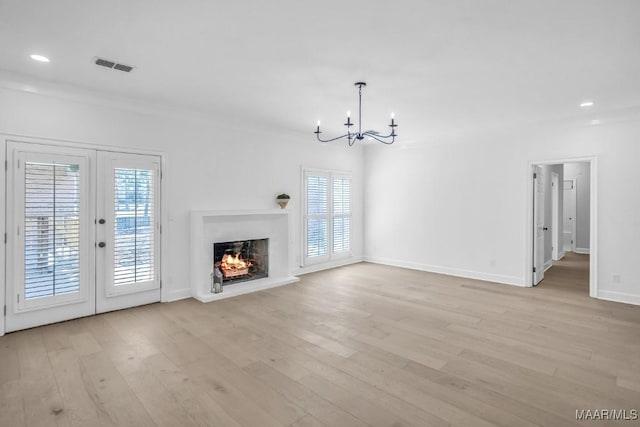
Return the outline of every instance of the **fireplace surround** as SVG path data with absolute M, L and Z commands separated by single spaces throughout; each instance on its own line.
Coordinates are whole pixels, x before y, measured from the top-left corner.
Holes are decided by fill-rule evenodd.
M 211 301 L 297 282 L 299 279 L 291 275 L 289 241 L 290 224 L 288 210 L 272 210 L 212 211 L 192 211 L 190 216 L 191 226 L 191 247 L 190 257 L 192 297 L 204 302 Z M 215 270 L 215 243 L 228 243 L 251 240 L 266 240 L 268 254 L 263 262 L 266 269 L 266 276 L 250 280 L 232 280 L 224 283 L 224 292 L 212 293 L 212 274 Z

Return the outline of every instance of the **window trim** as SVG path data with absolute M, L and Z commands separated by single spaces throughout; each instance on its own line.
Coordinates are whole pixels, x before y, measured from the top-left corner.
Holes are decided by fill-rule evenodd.
M 302 197 L 303 197 L 301 221 L 302 229 L 302 258 L 301 267 L 316 265 L 353 256 L 352 242 L 353 230 L 353 180 L 351 172 L 345 171 L 302 167 Z M 307 252 L 307 232 L 308 234 L 307 219 L 311 216 L 308 215 L 307 178 L 310 175 L 318 175 L 327 177 L 327 214 L 315 214 L 310 217 L 327 217 L 327 244 L 328 248 L 327 255 L 309 258 Z M 336 178 L 346 178 L 350 181 L 349 214 L 335 214 L 333 211 L 333 180 Z M 350 239 L 349 250 L 341 252 L 334 252 L 333 247 L 333 225 L 334 217 L 343 217 L 348 216 L 350 219 Z

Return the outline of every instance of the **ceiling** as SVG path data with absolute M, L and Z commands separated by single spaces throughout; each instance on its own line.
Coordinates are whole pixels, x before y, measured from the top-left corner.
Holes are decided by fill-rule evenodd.
M 357 111 L 357 90 L 352 84 L 361 79 L 368 83 L 363 95 L 364 127 L 384 131 L 391 111 L 395 112 L 401 141 L 427 141 L 449 134 L 496 126 L 577 117 L 587 122 L 600 115 L 637 108 L 640 104 L 640 0 L 477 0 L 319 1 L 289 0 L 219 2 L 208 0 L 0 0 L 0 68 L 4 76 L 18 75 L 35 83 L 48 82 L 139 102 L 214 115 L 253 126 L 308 133 L 311 139 L 316 121 L 321 118 L 326 135 L 340 132 L 346 110 Z M 96 56 L 136 67 L 129 74 L 98 67 L 93 63 Z M 38 63 L 28 57 L 34 52 L 50 57 L 51 63 Z M 579 104 L 586 99 L 596 102 L 590 109 L 580 109 Z

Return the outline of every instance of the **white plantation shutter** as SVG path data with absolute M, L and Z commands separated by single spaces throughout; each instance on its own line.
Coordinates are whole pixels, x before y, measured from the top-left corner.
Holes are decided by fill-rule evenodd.
M 347 177 L 333 177 L 332 190 L 333 220 L 333 253 L 342 253 L 350 251 L 351 223 L 351 180 Z
M 328 255 L 329 246 L 328 243 L 328 224 L 329 220 L 328 215 L 328 191 L 328 176 L 316 174 L 306 175 L 305 181 L 306 193 L 306 257 L 310 258 L 323 257 Z
M 154 190 L 154 170 L 114 168 L 114 241 L 113 260 L 114 264 L 113 281 L 115 286 L 154 280 L 155 271 L 154 262 L 155 245 Z
M 25 162 L 24 167 L 24 296 L 25 300 L 78 292 L 80 288 L 80 178 L 79 164 L 72 164 Z
M 304 175 L 305 203 L 304 220 L 305 228 L 304 232 L 305 240 L 305 264 L 330 260 L 333 255 L 348 254 L 351 250 L 351 181 L 350 177 L 323 171 L 305 171 Z

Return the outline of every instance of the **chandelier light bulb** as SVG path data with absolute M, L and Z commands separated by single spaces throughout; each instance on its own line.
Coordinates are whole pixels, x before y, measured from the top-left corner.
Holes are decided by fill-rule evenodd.
M 31 53 L 30 58 L 36 61 L 41 62 L 49 63 L 50 61 L 50 59 L 49 58 L 42 55 L 36 54 L 32 54 Z
M 351 112 L 349 109 L 347 112 L 347 117 L 350 117 L 351 116 Z
M 395 118 L 395 114 L 392 112 L 390 116 L 392 120 L 393 119 Z

